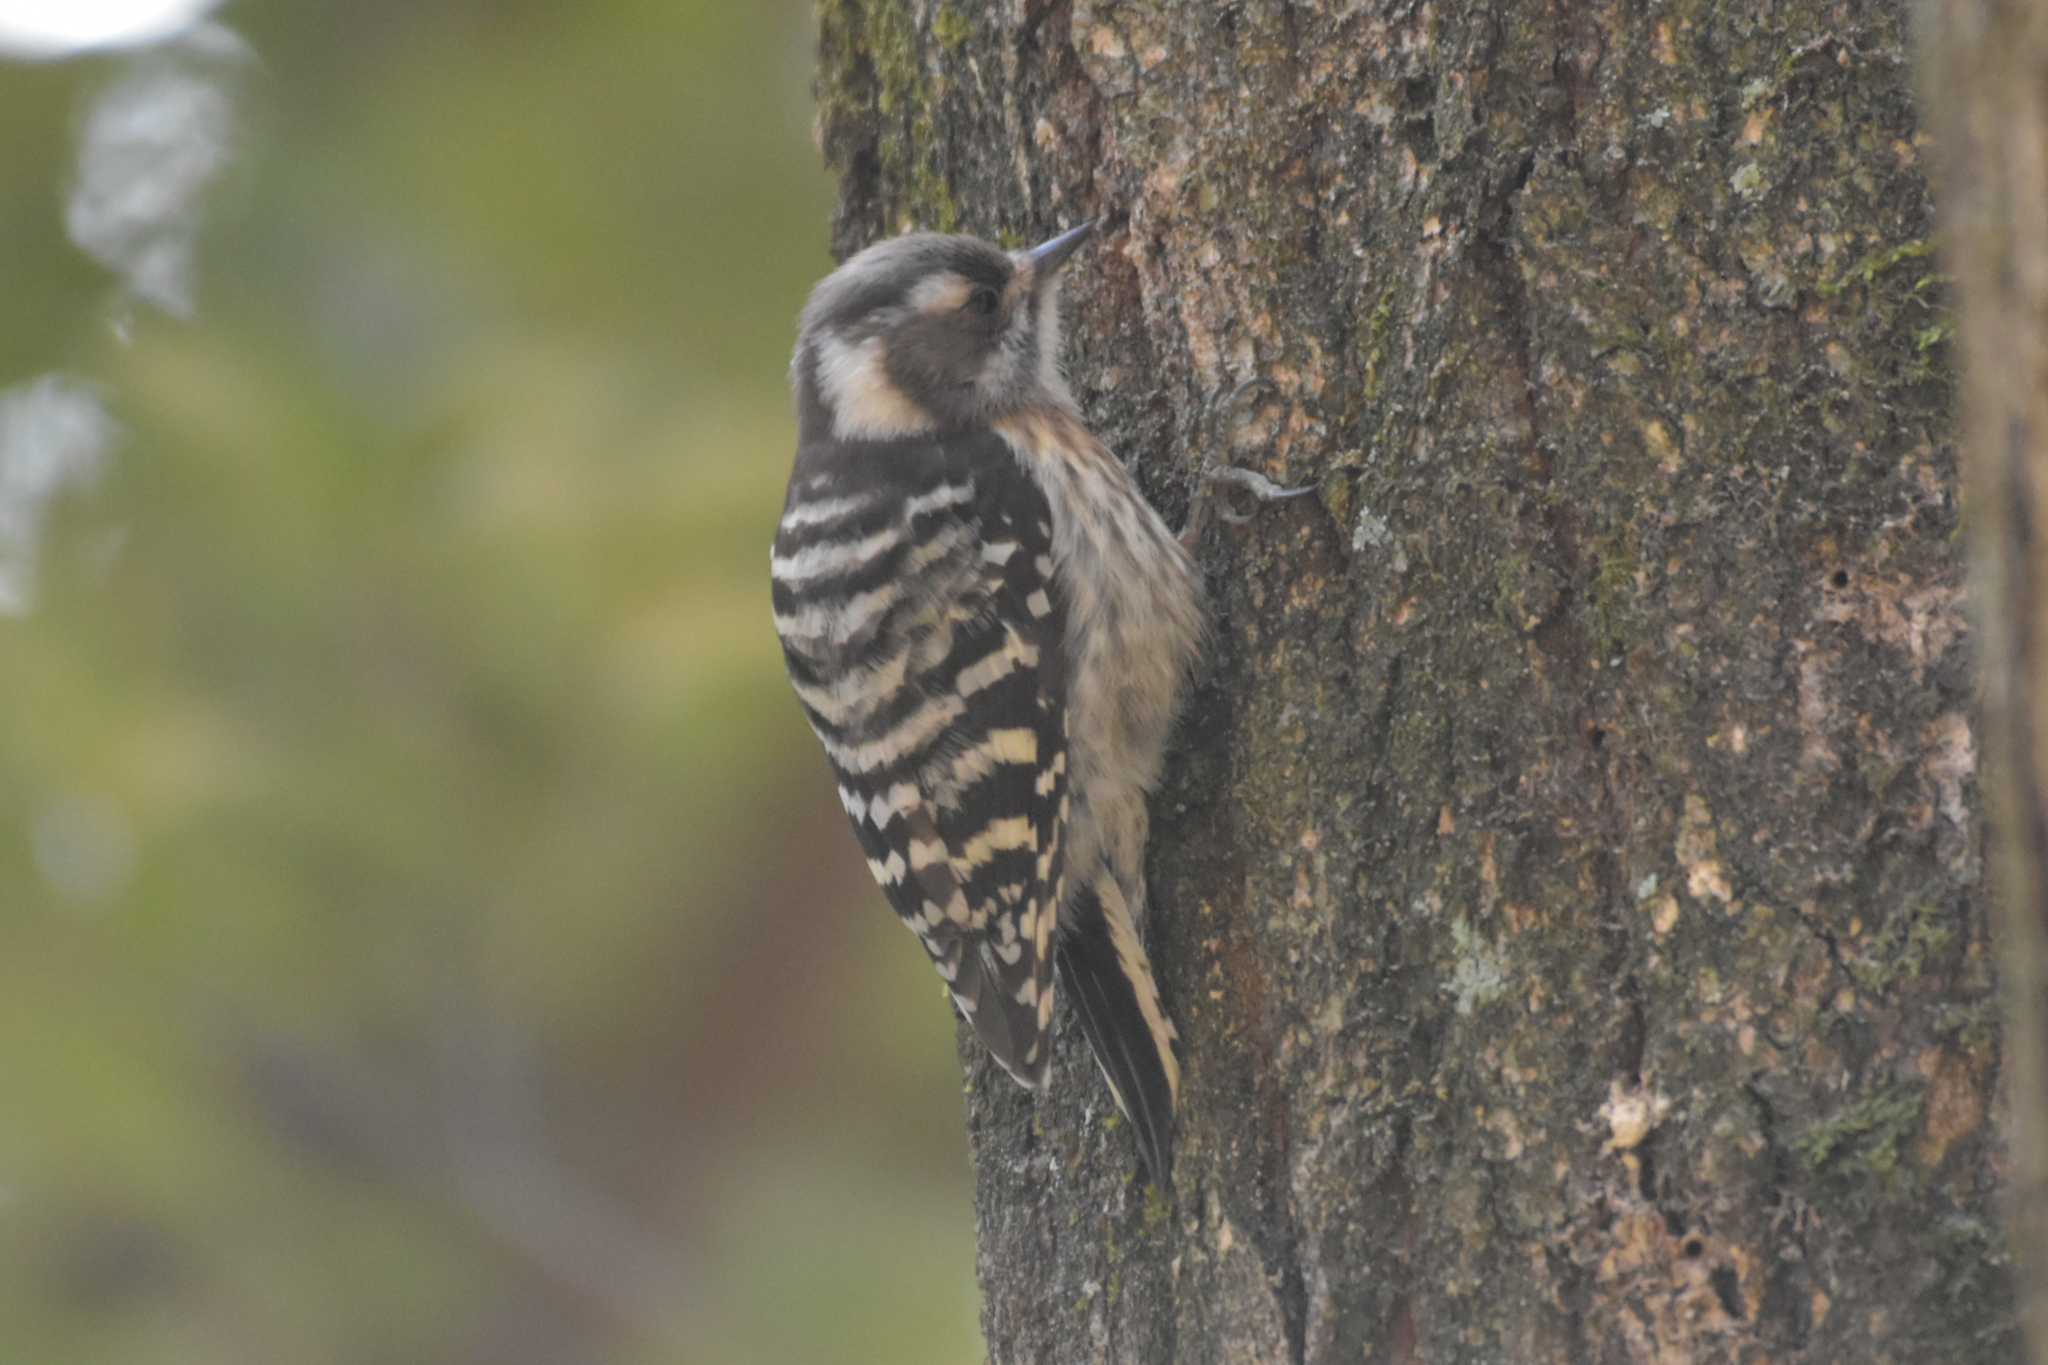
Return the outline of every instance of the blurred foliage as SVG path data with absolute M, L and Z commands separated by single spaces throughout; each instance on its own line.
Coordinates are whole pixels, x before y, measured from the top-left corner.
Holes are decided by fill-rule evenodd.
M 879 906 L 783 680 L 767 620 L 765 560 L 793 439 L 782 382 L 793 318 L 824 257 L 829 194 L 809 143 L 807 7 L 624 0 L 585 4 L 365 2 L 224 9 L 245 54 L 170 49 L 0 69 L 0 236 L 11 304 L 0 324 L 0 391 L 57 372 L 93 386 L 119 429 L 103 477 L 52 502 L 32 608 L 0 625 L 0 1361 L 956 1361 L 978 1357 L 966 1164 L 948 1010 L 923 958 Z M 191 62 L 233 97 L 233 164 L 205 199 L 192 317 L 151 310 L 66 238 L 65 211 L 92 102 L 131 72 Z

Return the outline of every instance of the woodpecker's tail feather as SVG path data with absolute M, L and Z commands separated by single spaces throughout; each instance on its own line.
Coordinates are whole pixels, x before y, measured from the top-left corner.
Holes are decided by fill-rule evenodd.
M 1153 1183 L 1164 1191 L 1170 1170 L 1179 1073 L 1173 1049 L 1178 1034 L 1161 1005 L 1151 966 L 1119 887 L 1107 873 L 1073 899 L 1071 920 L 1063 927 L 1058 956 L 1061 986 L 1073 1003 L 1114 1099 L 1136 1132 L 1141 1154 Z
M 940 970 L 948 980 L 953 999 L 993 1058 L 1020 1084 L 1034 1091 L 1043 1089 L 1049 1076 L 1051 1047 L 1048 1026 L 1050 1010 L 1040 1007 L 1040 995 L 1050 996 L 1052 985 L 1049 972 L 1026 965 L 1023 971 L 1003 968 L 991 944 L 956 939 Z

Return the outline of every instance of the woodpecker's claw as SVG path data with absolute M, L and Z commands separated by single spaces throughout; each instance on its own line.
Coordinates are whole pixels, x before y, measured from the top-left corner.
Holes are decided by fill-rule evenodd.
M 1237 513 L 1230 510 L 1212 491 L 1215 485 L 1228 484 L 1243 489 L 1259 502 L 1273 502 L 1296 498 L 1317 491 L 1314 484 L 1292 487 L 1280 485 L 1254 470 L 1211 464 L 1202 469 L 1200 491 L 1196 494 L 1189 519 L 1179 538 L 1184 548 L 1193 553 L 1211 511 L 1228 524 L 1240 525 L 1252 520 L 1253 513 Z
M 1212 483 L 1227 483 L 1243 488 L 1261 502 L 1271 502 L 1295 498 L 1315 491 L 1317 485 L 1282 486 L 1254 470 L 1229 466 L 1208 465 L 1204 470 L 1205 481 Z M 1233 524 L 1241 524 L 1251 518 L 1249 514 L 1235 514 L 1223 507 L 1218 513 L 1224 520 Z

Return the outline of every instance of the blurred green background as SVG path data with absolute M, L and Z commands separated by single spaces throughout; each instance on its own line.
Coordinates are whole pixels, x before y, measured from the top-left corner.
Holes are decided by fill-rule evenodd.
M 792 443 L 783 379 L 795 312 L 824 269 L 830 194 L 810 142 L 811 17 L 805 3 L 362 1 L 225 8 L 172 44 L 43 62 L 0 59 L 0 717 L 0 1362 L 955 1361 L 978 1358 L 968 1173 L 950 1020 L 937 980 L 873 892 L 781 674 L 766 605 L 766 560 Z

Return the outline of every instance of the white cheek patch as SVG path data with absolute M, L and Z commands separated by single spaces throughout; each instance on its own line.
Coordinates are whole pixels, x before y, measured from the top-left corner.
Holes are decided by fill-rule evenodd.
M 927 433 L 935 427 L 932 417 L 889 379 L 882 358 L 882 339 L 874 336 L 854 346 L 827 334 L 817 343 L 817 378 L 821 394 L 832 415 L 833 433 L 839 440 L 880 440 Z
M 910 306 L 916 311 L 927 314 L 941 314 L 959 311 L 965 305 L 972 290 L 970 282 L 956 272 L 944 271 L 921 280 L 912 291 L 909 297 Z

